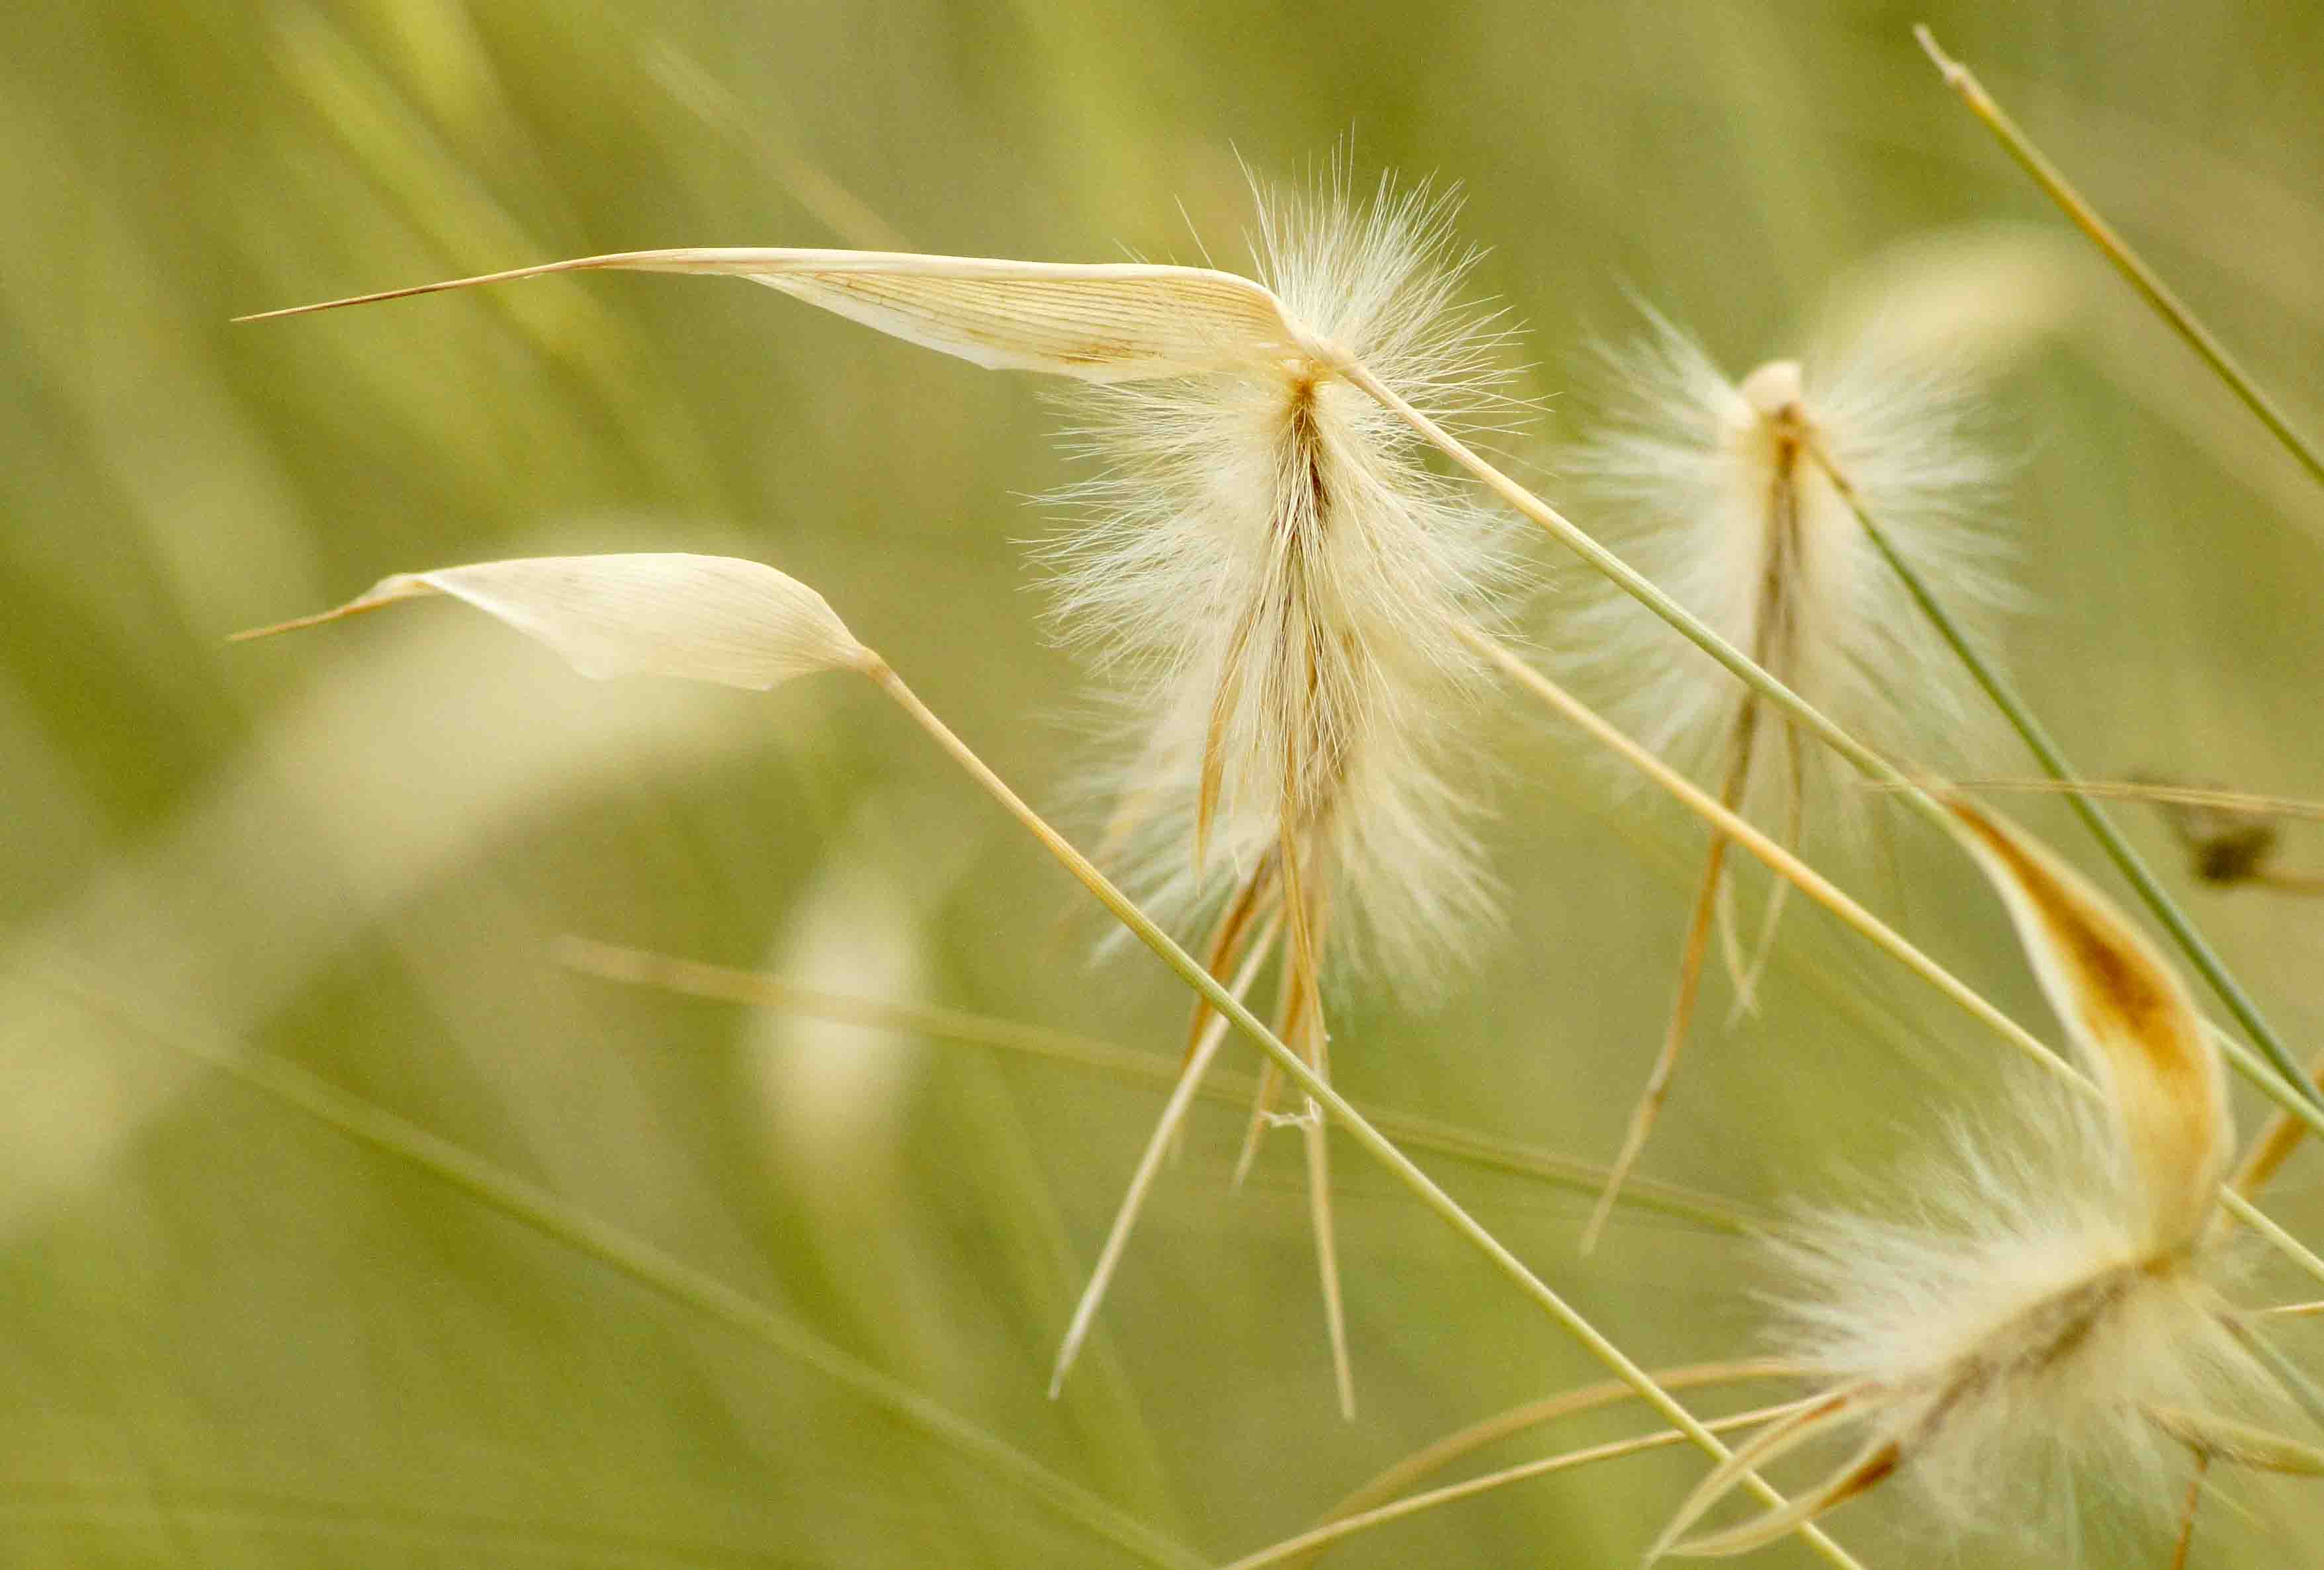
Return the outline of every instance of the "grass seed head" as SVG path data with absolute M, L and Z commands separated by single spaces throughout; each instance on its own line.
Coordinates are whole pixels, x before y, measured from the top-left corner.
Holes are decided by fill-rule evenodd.
M 1778 359 L 1731 381 L 1690 336 L 1650 312 L 1648 331 L 1636 342 L 1604 348 L 1599 420 L 1563 459 L 1581 493 L 1599 503 L 1609 542 L 1722 635 L 1849 731 L 1897 756 L 1959 762 L 1991 727 L 1974 688 L 1824 474 L 1818 455 L 1838 468 L 1970 633 L 2011 600 L 1998 539 L 1982 510 L 1993 493 L 1996 466 L 1974 439 L 1975 402 L 1960 382 L 1883 353 L 1877 339 L 1805 362 Z M 1600 596 L 1569 622 L 1571 651 L 1641 735 L 1690 761 L 1732 757 L 1742 709 L 1759 701 L 1696 650 L 1676 646 L 1629 605 Z M 1819 749 L 1773 744 L 1763 736 L 1750 757 L 1739 804 L 1795 815 L 1807 771 L 1832 769 Z M 1845 817 L 1856 792 L 1825 788 L 1822 798 Z
M 1331 906 L 1333 947 L 1406 984 L 1430 974 L 1493 908 L 1471 827 L 1477 771 L 1463 745 L 1484 672 L 1449 623 L 1498 620 L 1517 577 L 1506 525 L 1428 467 L 1410 428 L 1316 361 L 1293 355 L 1264 374 L 1229 374 L 1081 389 L 1072 395 L 1079 442 L 1099 472 L 1060 496 L 1079 521 L 1047 553 L 1061 579 L 1060 623 L 1116 682 L 1129 759 L 1108 776 L 1120 857 L 1152 905 L 1185 919 L 1216 905 L 1286 853 Z M 1451 199 L 1386 184 L 1361 202 L 1336 170 L 1314 194 L 1260 196 L 1259 271 L 1306 340 L 1351 356 L 1431 414 L 1471 427 L 1499 424 L 1512 413 L 1497 319 L 1455 304 L 1472 256 L 1453 247 Z
M 1800 1285 L 1786 1308 L 1788 1355 L 1826 1381 L 1826 1398 L 1788 1434 L 1768 1433 L 1737 1453 L 1748 1464 L 1819 1438 L 1851 1433 L 1858 1446 L 1839 1468 L 1782 1510 L 1683 1542 L 1679 1538 L 1740 1479 L 1740 1466 L 1720 1468 L 1683 1508 L 1659 1548 L 1711 1556 L 1743 1552 L 1900 1473 L 1911 1478 L 1948 1528 L 2048 1528 L 2075 1478 L 2099 1479 L 2134 1501 L 2172 1498 L 2164 1467 L 2182 1448 L 2189 1422 L 2241 1433 L 2245 1418 L 2284 1421 L 2286 1397 L 2222 1289 L 2224 1261 L 2212 1224 L 2232 1140 L 2221 1059 L 2182 984 L 2152 943 L 2059 858 L 2000 817 L 1957 797 L 1948 800 L 1962 842 L 2004 898 L 2030 961 L 2097 1091 L 2086 1096 L 2020 1071 L 1996 1116 L 1955 1130 L 1949 1158 L 1923 1164 L 1886 1214 L 1838 1211 L 1815 1215 L 1778 1250 Z

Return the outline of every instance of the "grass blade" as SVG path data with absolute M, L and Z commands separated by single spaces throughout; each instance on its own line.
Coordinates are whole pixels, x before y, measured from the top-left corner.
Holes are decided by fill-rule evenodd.
M 1897 573 L 1922 610 L 2036 759 L 2045 773 L 2069 790 L 2071 807 L 2141 900 L 2257 1045 L 2273 1074 L 2250 1064 L 2246 1055 L 2229 1055 L 2260 1087 L 2282 1104 L 2324 1105 L 2292 1057 L 2236 978 L 2095 799 L 2071 790 L 2076 773 L 2042 725 L 2003 677 L 1969 641 L 1911 563 L 1898 552 L 1850 483 L 1819 448 L 1816 459 L 1893 570 Z
M 1914 36 L 1950 86 L 2041 189 L 2098 248 L 2145 300 L 2319 483 L 2324 483 L 2324 459 L 2316 445 L 2295 427 L 2273 398 L 2256 384 L 2221 342 L 2068 181 L 1982 87 L 1967 67 L 1945 54 L 1924 24 L 1914 26 Z

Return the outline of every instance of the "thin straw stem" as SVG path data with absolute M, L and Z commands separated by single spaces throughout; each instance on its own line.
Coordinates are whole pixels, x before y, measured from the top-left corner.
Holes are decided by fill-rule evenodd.
M 1665 1101 L 1689 1032 L 1722 888 L 1730 840 L 1714 828 L 1682 949 L 1676 992 L 1658 1055 L 1633 1111 L 1606 1186 L 1583 1228 L 1580 1251 L 1586 1255 L 1593 1251 L 1614 1210 L 1626 1180 L 1641 1156 Z M 1738 758 L 1744 768 L 1732 771 L 1720 804 L 1732 808 L 1741 797 L 1740 782 L 1749 763 L 1747 752 Z M 1738 997 L 1746 991 L 1738 976 Z
M 1914 26 L 1914 34 L 1945 80 L 2000 143 L 2012 158 L 2098 248 L 2145 300 L 2316 480 L 2324 484 L 2324 459 L 2315 443 L 2295 428 L 2276 402 L 2255 383 L 2220 341 L 2066 180 L 1984 88 L 1967 67 L 1945 54 L 1925 24 Z
M 1353 1139 L 1433 1212 L 1684 1436 L 1720 1463 L 1731 1458 L 1725 1445 L 1638 1365 L 1536 1275 L 1291 1049 L 1079 852 L 1031 808 L 927 706 L 886 663 L 866 651 L 862 669 L 1139 939 L 1262 1049 L 1281 1072 L 1341 1123 Z M 1798 1533 L 1828 1564 L 1857 1566 L 1858 1562 L 1821 1529 L 1803 1522 Z M 1754 1473 L 1744 1481 L 1763 1501 L 1780 1505 L 1784 1497 Z
M 2298 1146 L 2308 1127 L 2284 1110 L 2279 1110 L 2260 1133 L 2231 1177 L 2229 1185 L 2238 1192 L 2254 1196 L 2268 1183 Z M 2324 1055 L 2320 1055 L 2310 1066 L 2310 1084 L 2324 1083 Z
M 1620 1382 L 1609 1381 L 1563 1391 L 1499 1412 L 1434 1442 L 1389 1466 L 1343 1498 L 1324 1515 L 1323 1523 L 1346 1519 L 1395 1499 L 1407 1488 L 1477 1451 L 1556 1420 L 1590 1412 L 1635 1398 L 1635 1392 Z M 1798 1364 L 1784 1359 L 1762 1358 L 1695 1363 L 1656 1371 L 1657 1381 L 1673 1390 L 1799 1376 L 1803 1371 Z
M 1077 1302 L 1056 1358 L 1048 1394 L 1057 1397 L 1091 1328 L 1153 1183 L 1203 1081 L 1224 1040 L 1229 1020 L 1214 1012 L 1205 1021 L 1204 1030 L 1184 1067 L 1139 1161 L 1082 1296 Z M 1268 957 L 1277 925 L 1272 919 L 1256 940 L 1232 984 L 1231 995 L 1242 999 Z
M 1395 1501 L 1388 1504 L 1329 1522 L 1231 1563 L 1223 1570 L 1262 1570 L 1384 1524 L 1511 1484 L 1608 1460 L 1616 1459 L 1675 1445 L 1688 1436 L 1674 1429 L 1666 1429 L 1527 1462 L 1480 1477 Z M 1823 1398 L 1812 1396 L 1713 1419 L 1704 1426 L 1715 1432 L 1729 1432 L 1794 1415 Z
M 1541 701 L 1579 726 L 1809 897 L 1897 960 L 2050 1073 L 2095 1096 L 2098 1090 L 2062 1057 L 1798 857 L 1702 790 L 1489 634 L 1465 623 L 1456 630 L 1470 647 L 1495 664 Z
M 2082 795 L 2096 798 L 2212 808 L 2255 816 L 2289 817 L 2324 822 L 2324 801 L 2136 780 L 2111 780 L 1996 778 L 1959 780 L 1953 782 L 1962 789 L 2049 794 Z
M 954 1009 L 863 997 L 799 986 L 764 974 L 568 936 L 555 946 L 559 964 L 600 979 L 750 1006 L 781 1010 L 864 1028 L 898 1030 L 1172 1085 L 1181 1073 L 1177 1064 L 1111 1041 Z M 1359 1110 L 1400 1146 L 1443 1155 L 1478 1167 L 1595 1195 L 1605 1186 L 1608 1168 L 1455 1125 L 1358 1102 Z M 1623 1204 L 1697 1222 L 1738 1235 L 1764 1234 L 1777 1224 L 1760 1214 L 1681 1186 L 1637 1178 L 1626 1185 Z M 1204 1100 L 1247 1105 L 1258 1084 L 1254 1079 L 1220 1067 L 1207 1076 L 1196 1093 Z
M 2246 1195 L 2233 1188 L 2223 1190 L 2222 1202 L 2236 1217 L 2257 1232 L 2279 1251 L 2317 1281 L 2324 1283 L 2324 1261 L 2271 1217 L 2260 1211 Z
M 2069 796 L 2070 805 L 2144 904 L 2255 1042 L 2275 1073 L 2257 1081 L 2281 1102 L 2286 1093 L 2301 1103 L 2320 1105 L 2301 1068 L 2232 974 L 2096 801 L 2076 792 Z M 2064 785 L 2070 785 L 2076 773 L 2047 732 L 2007 681 L 1968 638 L 1908 559 L 1896 549 L 1850 482 L 1818 444 L 1811 448 L 1817 462 L 1859 524 L 1933 627 L 2032 753 L 2045 773 Z
M 412 1168 L 523 1225 L 596 1261 L 659 1296 L 799 1363 L 893 1416 L 908 1427 L 1017 1487 L 1056 1514 L 1154 1566 L 1190 1570 L 1204 1562 L 1183 1547 L 936 1403 L 730 1287 L 461 1148 L 296 1066 L 150 1020 L 78 976 L 43 965 L 25 971 L 39 982 L 363 1146 Z
M 1791 853 L 1729 809 L 1489 635 L 1463 623 L 1455 630 L 1471 647 L 1641 771 L 1767 865 L 2080 1094 L 2097 1099 L 2101 1093 L 2084 1073 Z M 2324 1262 L 2231 1188 L 2225 1188 L 2220 1201 L 2228 1211 L 2256 1228 L 2304 1270 L 2324 1281 Z M 2275 1079 L 2235 1038 L 2213 1031 L 2226 1055 L 2266 1090 Z M 2295 1100 L 2270 1089 L 2293 1114 L 2324 1132 L 2324 1113 L 2303 1098 Z

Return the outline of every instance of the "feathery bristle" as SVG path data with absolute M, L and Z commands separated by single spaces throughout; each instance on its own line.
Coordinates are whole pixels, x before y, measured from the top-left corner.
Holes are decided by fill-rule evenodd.
M 2194 1253 L 2155 1254 L 2145 1229 L 2146 1198 L 2114 1128 L 2040 1087 L 2025 1086 L 2015 1127 L 1956 1133 L 1950 1159 L 1923 1164 L 1899 1186 L 1910 1206 L 1903 1219 L 1832 1211 L 1815 1217 L 1779 1250 L 1800 1294 L 1787 1307 L 1786 1348 L 1835 1385 L 1867 1389 L 1865 1431 L 1900 1445 L 1902 1467 L 1939 1519 L 1958 1529 L 1984 1525 L 2040 1529 L 2067 1481 L 2095 1478 L 2132 1501 L 2169 1497 L 2164 1468 L 2180 1449 L 2154 1423 L 2156 1410 L 2183 1407 L 2288 1420 L 2275 1381 L 2243 1343 L 2218 1284 L 2225 1261 Z
M 1607 370 L 1601 423 L 1563 459 L 1580 491 L 1601 503 L 1608 543 L 1817 707 L 1873 745 L 1906 758 L 1949 763 L 1971 754 L 1990 728 L 1972 684 L 1813 459 L 1811 447 L 1829 457 L 1971 634 L 2015 597 L 2000 573 L 2004 547 L 1982 510 L 1997 480 L 1996 464 L 1976 441 L 1976 404 L 1964 385 L 1937 368 L 1886 358 L 1877 338 L 1803 364 L 1778 360 L 1734 383 L 1683 332 L 1649 311 L 1651 332 L 1638 342 L 1600 351 Z M 1751 697 L 1704 655 L 1672 643 L 1629 605 L 1600 599 L 1574 621 L 1572 658 L 1591 672 L 1648 740 L 1681 757 L 1726 756 L 1738 711 Z M 1792 794 L 1814 786 L 1798 773 L 1828 766 L 1762 739 L 1742 799 L 1757 811 L 1789 811 Z M 1848 817 L 1854 792 L 1824 790 L 1822 809 Z
M 1902 553 L 1944 587 L 1946 603 L 1971 617 L 2005 598 L 1992 573 L 1990 537 L 1961 514 L 1989 480 L 1988 466 L 1960 437 L 1968 405 L 1959 387 L 1858 350 L 1828 379 L 1794 360 L 1775 360 L 1732 383 L 1693 340 L 1649 310 L 1652 335 L 1624 350 L 1602 350 L 1611 381 L 1603 423 L 1567 462 L 1583 488 L 1609 505 L 1618 550 L 1757 664 L 1852 733 L 1906 757 L 1960 756 L 1960 741 L 1985 725 L 1972 681 L 1858 521 L 1824 465 L 1831 464 L 1880 517 Z M 1648 743 L 1715 774 L 1721 806 L 1759 818 L 1787 845 L 1801 841 L 1813 793 L 1821 810 L 1850 820 L 1854 793 L 1831 787 L 1833 755 L 1700 651 L 1671 643 L 1628 604 L 1600 597 L 1567 618 L 1572 659 Z M 1748 1008 L 1783 907 L 1784 884 L 1774 885 L 1749 947 L 1739 935 L 1724 838 L 1714 835 L 1698 884 L 1660 1049 L 1582 1242 L 1592 1248 L 1658 1114 L 1691 1029 L 1714 928 L 1721 939 L 1738 1011 Z
M 1450 766 L 1483 675 L 1449 624 L 1497 619 L 1516 578 L 1504 524 L 1426 467 L 1416 438 L 1370 398 L 1316 366 L 1293 359 L 1274 376 L 1222 375 L 1075 391 L 1081 444 L 1103 472 L 1062 494 L 1083 522 L 1047 553 L 1063 580 L 1059 623 L 1119 681 L 1120 704 L 1136 733 L 1132 761 L 1107 782 L 1123 806 L 1117 836 L 1129 875 L 1153 906 L 1182 921 L 1215 906 L 1286 846 L 1311 890 L 1329 892 L 1334 954 L 1372 962 L 1400 984 L 1428 978 L 1493 903 L 1469 827 L 1476 770 Z M 1337 171 L 1314 196 L 1260 200 L 1260 270 L 1296 322 L 1359 358 L 1413 402 L 1452 421 L 1493 422 L 1514 408 L 1494 359 L 1504 333 L 1490 318 L 1453 309 L 1471 257 L 1452 249 L 1449 199 L 1388 187 L 1360 206 Z
M 1413 429 L 1342 375 L 1344 356 L 1439 418 L 1477 429 L 1517 411 L 1495 357 L 1506 332 L 1453 302 L 1473 258 L 1451 247 L 1451 199 L 1382 185 L 1360 206 L 1336 162 L 1316 195 L 1259 199 L 1259 269 L 1297 347 L 1265 365 L 1076 389 L 1071 407 L 1097 475 L 1057 496 L 1082 522 L 1046 551 L 1061 581 L 1058 624 L 1112 679 L 1127 758 L 1102 780 L 1112 804 L 1105 846 L 1140 900 L 1167 923 L 1213 922 L 1210 966 L 1222 974 L 1253 927 L 1280 924 L 1277 1034 L 1328 1078 L 1327 975 L 1335 984 L 1365 963 L 1406 991 L 1434 979 L 1493 904 L 1469 824 L 1478 768 L 1452 766 L 1488 673 L 1458 629 L 1497 621 L 1517 576 L 1504 523 L 1428 468 Z M 1279 1077 L 1270 1064 L 1255 1105 L 1236 1180 L 1277 1121 L 1301 1125 L 1320 1277 L 1342 1415 L 1355 1409 L 1332 1213 L 1328 1134 L 1313 1104 L 1284 1121 L 1271 1112 Z M 1077 1311 L 1077 1326 L 1094 1313 L 1100 1279 Z M 1126 1236 L 1136 1189 L 1115 1228 Z

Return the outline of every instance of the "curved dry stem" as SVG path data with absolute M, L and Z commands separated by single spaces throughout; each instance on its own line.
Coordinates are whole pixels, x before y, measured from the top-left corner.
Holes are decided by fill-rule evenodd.
M 1851 1386 L 1813 1395 L 1790 1405 L 1786 1416 L 1752 1437 L 1696 1486 L 1646 1555 L 1649 1564 L 1675 1550 L 1683 1554 L 1692 1551 L 1690 1546 L 1681 1546 L 1681 1535 L 1730 1494 L 1748 1468 L 1774 1462 L 1851 1420 L 1857 1411 L 1862 1389 Z M 1815 1494 L 1772 1509 L 1778 1513 L 1799 1510 L 1813 1514 Z M 1753 1520 L 1736 1530 L 1751 1531 L 1758 1525 Z
M 1635 1399 L 1635 1391 L 1620 1381 L 1603 1381 L 1519 1405 L 1436 1440 L 1372 1477 L 1326 1511 L 1322 1525 L 1360 1515 L 1397 1498 L 1419 1482 L 1477 1451 L 1551 1422 Z M 1795 1363 L 1782 1359 L 1765 1358 L 1704 1362 L 1655 1371 L 1656 1381 L 1674 1391 L 1754 1381 L 1795 1377 L 1803 1371 Z
M 1617 1459 L 1680 1444 L 1686 1436 L 1675 1430 L 1666 1429 L 1541 1458 L 1336 1519 L 1233 1562 L 1223 1570 L 1257 1570 L 1290 1562 L 1371 1528 L 1515 1483 L 1608 1460 Z M 1711 1420 L 1705 1427 L 1723 1434 L 1797 1416 L 1818 1399 L 1811 1397 Z
M 1638 1101 L 1635 1104 L 1608 1183 L 1584 1228 L 1580 1249 L 1586 1255 L 1593 1251 L 1627 1179 L 1640 1157 L 1666 1095 L 1692 1023 L 1725 878 L 1730 839 L 1714 827 L 1682 949 L 1675 991 L 1661 1048 Z M 1756 704 L 1746 701 L 1738 717 L 1727 772 L 1718 799 L 1730 813 L 1739 808 L 1751 766 Z M 1738 996 L 1744 988 L 1738 973 Z
M 1991 791 L 2054 794 L 2215 808 L 2254 815 L 2324 821 L 2324 802 L 2207 788 L 2172 785 L 2135 780 L 2059 780 L 2052 778 L 1998 778 L 1954 780 L 1959 788 Z

